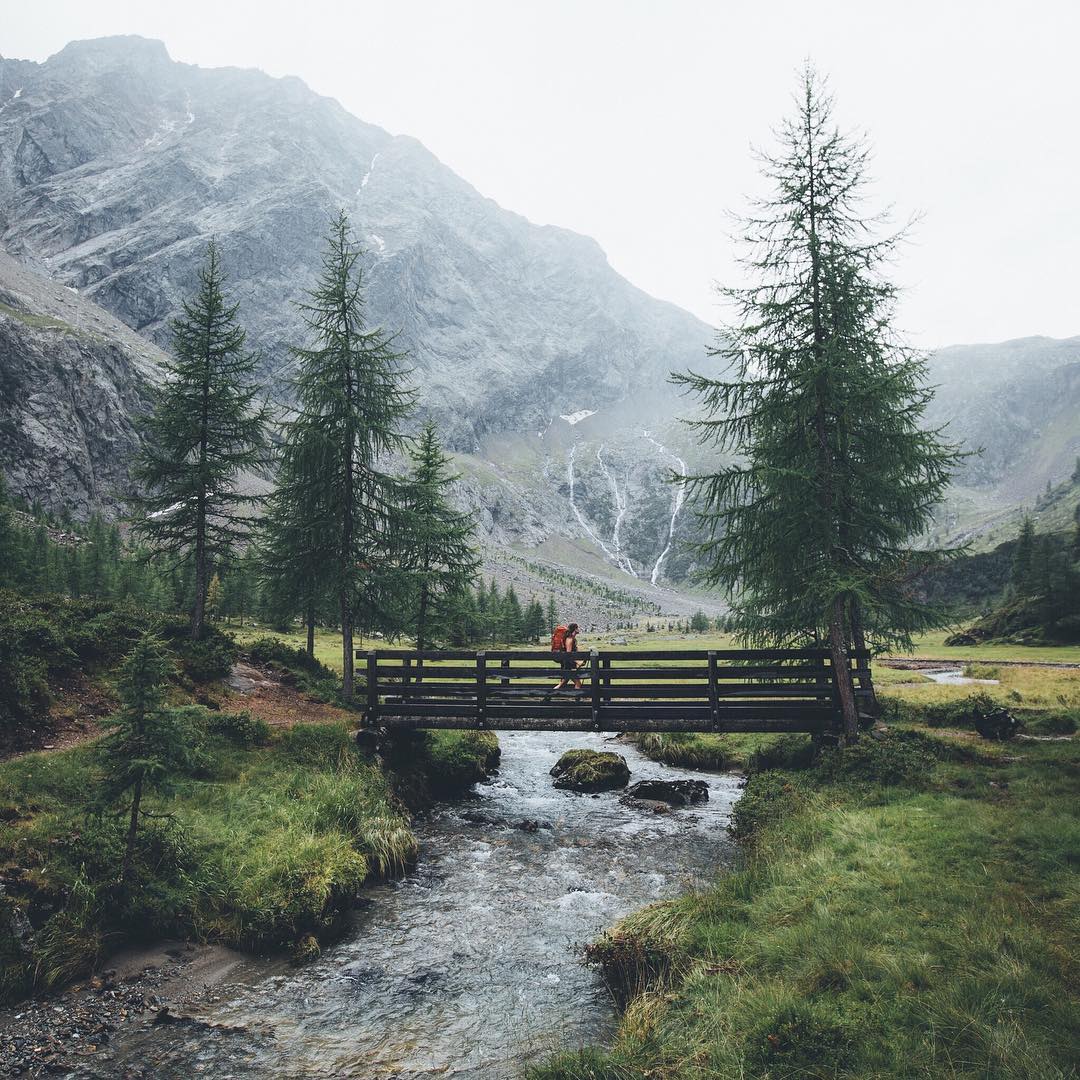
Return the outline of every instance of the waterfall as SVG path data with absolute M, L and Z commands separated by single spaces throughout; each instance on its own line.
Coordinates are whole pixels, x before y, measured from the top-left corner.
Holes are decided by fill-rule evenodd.
M 657 559 L 651 572 L 650 581 L 653 586 L 657 586 L 662 565 L 672 546 L 677 519 L 685 498 L 685 486 L 681 483 L 676 485 L 673 500 L 672 511 L 670 519 L 667 544 Z M 665 447 L 659 442 L 647 430 L 642 433 L 643 437 L 654 444 L 660 452 L 673 458 L 676 463 L 679 474 L 684 479 L 687 475 L 688 469 L 685 461 L 676 454 Z

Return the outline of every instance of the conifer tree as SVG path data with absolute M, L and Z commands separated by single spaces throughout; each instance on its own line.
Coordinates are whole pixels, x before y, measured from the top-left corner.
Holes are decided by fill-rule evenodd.
M 558 623 L 558 614 L 556 605 L 553 596 L 549 596 L 546 611 L 546 619 L 548 626 L 548 634 L 553 633 Z
M 434 424 L 429 421 L 423 428 L 411 451 L 412 468 L 403 486 L 406 513 L 402 562 L 414 600 L 414 613 L 411 624 L 418 652 L 429 647 L 429 627 L 433 620 L 443 620 L 448 615 L 447 604 L 450 597 L 462 594 L 474 581 L 480 562 L 476 546 L 476 524 L 473 515 L 455 509 L 448 500 L 449 487 L 459 477 L 450 470 L 450 459 L 441 449 Z
M 17 586 L 22 580 L 23 545 L 11 511 L 5 479 L 0 472 L 0 588 Z
M 388 568 L 400 515 L 396 483 L 381 465 L 385 456 L 404 447 L 400 426 L 412 409 L 414 392 L 403 385 L 401 359 L 385 331 L 367 326 L 359 249 L 353 241 L 347 216 L 343 209 L 331 224 L 318 282 L 300 308 L 311 336 L 310 347 L 293 349 L 299 367 L 294 381 L 297 415 L 289 423 L 285 446 L 295 448 L 296 465 L 291 484 L 302 478 L 308 484 L 301 503 L 299 493 L 285 515 L 294 531 L 303 512 L 311 531 L 303 540 L 302 558 L 320 566 L 321 582 L 336 601 L 341 625 L 344 698 L 352 699 L 354 688 L 354 630 L 359 600 L 373 597 L 372 585 Z
M 912 555 L 911 545 L 925 530 L 959 455 L 920 423 L 933 392 L 925 386 L 925 363 L 889 329 L 896 290 L 880 274 L 899 238 L 880 238 L 862 206 L 868 151 L 833 127 L 830 102 L 812 69 L 804 73 L 796 116 L 780 127 L 781 150 L 761 160 L 774 190 L 744 223 L 745 265 L 753 283 L 724 291 L 737 316 L 711 353 L 727 366 L 719 378 L 687 372 L 673 379 L 700 400 L 705 415 L 692 423 L 702 443 L 738 456 L 686 481 L 707 539 L 697 546 L 709 581 L 733 594 L 735 628 L 745 640 L 768 646 L 825 639 L 832 654 L 847 738 L 857 736 L 857 716 L 847 657 L 852 644 L 907 645 L 913 632 L 938 623 L 941 614 L 919 600 L 913 582 L 934 554 Z
M 1035 573 L 1035 562 L 1037 539 L 1034 522 L 1030 515 L 1025 514 L 1022 520 L 1011 565 L 1011 584 L 1019 596 L 1031 596 L 1036 592 Z
M 122 887 L 128 887 L 136 847 L 139 822 L 144 813 L 143 799 L 149 788 L 167 792 L 174 776 L 188 766 L 192 759 L 192 750 L 187 730 L 176 714 L 165 706 L 167 681 L 173 666 L 163 643 L 150 633 L 138 640 L 122 664 L 118 689 L 122 704 L 120 710 L 104 723 L 112 730 L 95 747 L 103 773 L 101 786 L 96 795 L 104 807 L 125 798 L 128 823 L 120 879 Z
M 238 540 L 249 531 L 244 513 L 253 500 L 236 489 L 240 472 L 255 468 L 264 460 L 267 408 L 256 407 L 254 377 L 256 357 L 245 350 L 245 333 L 237 320 L 238 304 L 227 302 L 218 246 L 210 241 L 194 300 L 184 303 L 182 315 L 173 322 L 173 356 L 166 365 L 166 382 L 156 394 L 153 411 L 144 424 L 145 440 L 132 474 L 147 492 L 135 502 L 139 512 L 134 529 L 156 549 L 169 553 L 193 569 L 192 640 L 200 639 L 204 628 L 206 595 L 214 562 L 225 560 Z

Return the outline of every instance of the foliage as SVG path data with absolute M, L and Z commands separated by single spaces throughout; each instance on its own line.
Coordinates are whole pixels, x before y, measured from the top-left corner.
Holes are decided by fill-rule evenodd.
M 912 584 L 939 556 L 910 549 L 929 524 L 959 455 L 921 422 L 931 398 L 923 359 L 899 341 L 890 327 L 896 291 L 880 274 L 899 238 L 876 236 L 862 206 L 868 150 L 833 128 L 830 103 L 813 71 L 806 69 L 796 117 L 781 126 L 782 151 L 761 159 L 774 191 L 744 224 L 745 264 L 758 280 L 746 288 L 725 290 L 739 315 L 712 353 L 728 369 L 720 379 L 694 373 L 674 375 L 674 381 L 700 400 L 705 416 L 690 423 L 703 443 L 726 455 L 716 471 L 690 476 L 686 484 L 708 538 L 699 546 L 708 581 L 732 594 L 737 631 L 755 644 L 827 639 L 838 668 L 850 644 L 907 645 L 914 632 L 939 623 L 943 616 L 919 598 Z M 839 686 L 848 733 L 854 733 L 855 709 L 849 681 Z
M 347 216 L 342 209 L 330 227 L 317 284 L 301 307 L 312 345 L 292 350 L 298 364 L 292 387 L 298 410 L 287 426 L 278 488 L 271 514 L 283 530 L 284 556 L 293 549 L 306 567 L 318 566 L 320 587 L 336 599 L 342 631 L 343 693 L 346 700 L 353 697 L 354 626 L 394 633 L 400 630 L 392 598 L 400 598 L 401 577 L 393 561 L 399 515 L 399 484 L 384 468 L 383 459 L 405 445 L 399 427 L 412 410 L 414 392 L 402 386 L 401 356 L 384 330 L 367 326 L 359 252 L 353 240 Z M 301 536 L 297 527 L 304 522 L 311 528 Z
M 243 510 L 253 501 L 237 488 L 240 473 L 263 462 L 267 411 L 253 406 L 257 388 L 252 382 L 257 358 L 244 350 L 245 334 L 237 321 L 238 304 L 229 304 L 223 295 L 224 279 L 216 243 L 210 241 L 195 298 L 183 303 L 183 314 L 173 322 L 173 357 L 166 365 L 166 381 L 155 393 L 154 409 L 144 423 L 144 442 L 132 474 L 147 493 L 136 501 L 139 513 L 134 529 L 156 549 L 172 556 L 178 562 L 191 562 L 194 573 L 194 600 L 191 617 L 191 635 L 195 639 L 202 637 L 213 562 L 225 559 L 248 530 Z
M 192 767 L 191 731 L 176 712 L 165 707 L 165 690 L 173 665 L 162 641 L 147 633 L 136 644 L 121 666 L 118 687 L 122 705 L 116 714 L 104 721 L 111 731 L 97 745 L 102 777 L 96 797 L 102 807 L 111 807 L 124 800 L 122 811 L 130 818 L 120 876 L 122 886 L 128 886 L 141 815 L 147 813 L 141 802 L 147 790 L 169 791 L 177 775 Z
M 404 508 L 399 555 L 409 594 L 408 606 L 412 614 L 408 626 L 420 651 L 430 646 L 430 625 L 445 627 L 447 618 L 454 615 L 453 599 L 458 598 L 472 585 L 480 564 L 476 543 L 476 521 L 472 514 L 456 510 L 448 500 L 447 491 L 457 476 L 450 471 L 450 459 L 441 449 L 434 424 L 428 421 L 411 450 L 411 469 L 403 484 Z M 511 588 L 508 598 L 507 619 L 519 636 L 522 630 L 521 612 Z

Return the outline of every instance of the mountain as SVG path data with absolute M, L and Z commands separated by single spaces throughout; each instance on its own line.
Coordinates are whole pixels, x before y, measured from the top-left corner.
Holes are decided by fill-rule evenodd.
M 329 216 L 344 205 L 367 252 L 364 264 L 372 320 L 397 332 L 421 391 L 422 412 L 435 416 L 466 474 L 463 488 L 496 545 L 548 546 L 539 554 L 648 584 L 659 559 L 662 572 L 676 565 L 669 549 L 675 494 L 664 482 L 679 459 L 642 433 L 668 430 L 679 406 L 665 381 L 670 370 L 702 365 L 713 330 L 686 312 L 648 296 L 613 271 L 596 242 L 560 228 L 535 225 L 482 196 L 415 141 L 362 122 L 294 78 L 276 79 L 252 70 L 202 68 L 173 62 L 160 42 L 124 37 L 72 43 L 44 63 L 0 60 L 0 246 L 106 310 L 155 344 L 169 348 L 169 320 L 193 288 L 208 238 L 216 236 L 269 392 L 277 396 L 291 361 L 289 347 L 305 340 L 295 303 L 314 282 Z M 624 511 L 635 554 L 633 574 L 625 557 L 609 558 L 582 527 L 566 475 L 573 443 L 589 443 L 574 499 L 603 504 L 612 485 L 594 459 L 600 444 L 631 486 Z
M 31 272 L 0 252 L 0 466 L 13 490 L 52 511 L 67 510 L 83 520 L 96 510 L 116 515 L 129 488 L 127 464 L 139 442 L 133 420 L 148 407 L 148 388 L 159 379 L 164 354 L 117 319 L 66 288 Z
M 1032 509 L 1050 487 L 1061 485 L 1072 474 L 1080 454 L 1080 337 L 1058 340 L 1042 337 L 1031 337 L 994 344 L 951 346 L 930 356 L 930 382 L 939 388 L 927 416 L 932 425 L 948 424 L 948 435 L 973 453 L 959 471 L 941 515 L 940 538 L 977 539 L 981 547 L 1006 539 L 1013 533 L 1022 508 Z
M 693 518 L 668 479 L 701 463 L 700 453 L 675 419 L 690 409 L 666 384 L 671 369 L 710 369 L 705 350 L 715 332 L 685 311 L 650 297 L 615 273 L 594 241 L 559 228 L 535 225 L 482 196 L 414 140 L 365 123 L 294 78 L 276 79 L 254 70 L 206 69 L 174 62 L 160 42 L 125 36 L 72 43 L 43 63 L 0 59 L 0 246 L 19 260 L 20 273 L 39 272 L 42 297 L 7 306 L 72 326 L 70 304 L 113 320 L 119 359 L 110 367 L 77 351 L 84 339 L 67 336 L 69 353 L 48 394 L 28 395 L 61 331 L 6 318 L 5 409 L 0 461 L 22 492 L 73 503 L 79 514 L 110 500 L 133 436 L 126 418 L 139 409 L 156 364 L 129 352 L 135 339 L 169 348 L 169 320 L 193 288 L 208 238 L 217 237 L 269 394 L 280 397 L 291 361 L 289 347 L 305 338 L 294 302 L 313 284 L 329 216 L 344 206 L 367 253 L 363 261 L 372 318 L 398 333 L 421 393 L 422 412 L 436 417 L 463 473 L 458 496 L 477 513 L 488 542 L 488 565 L 525 589 L 565 568 L 649 602 L 687 606 L 656 587 L 682 583 L 693 564 L 680 544 L 694 532 Z M 1080 339 L 945 348 L 931 358 L 932 379 L 941 385 L 931 418 L 985 454 L 967 464 L 939 518 L 938 539 L 985 533 L 1067 471 L 1080 447 L 1077 371 Z M 70 404 L 73 388 L 107 388 L 101 407 Z

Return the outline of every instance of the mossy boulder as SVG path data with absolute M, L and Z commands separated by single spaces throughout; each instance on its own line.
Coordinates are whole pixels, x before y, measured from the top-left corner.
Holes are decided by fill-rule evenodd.
M 564 753 L 549 773 L 555 778 L 554 786 L 559 789 L 588 793 L 625 788 L 629 781 L 630 771 L 625 759 L 620 755 L 610 752 L 602 752 L 585 749 L 575 749 Z

